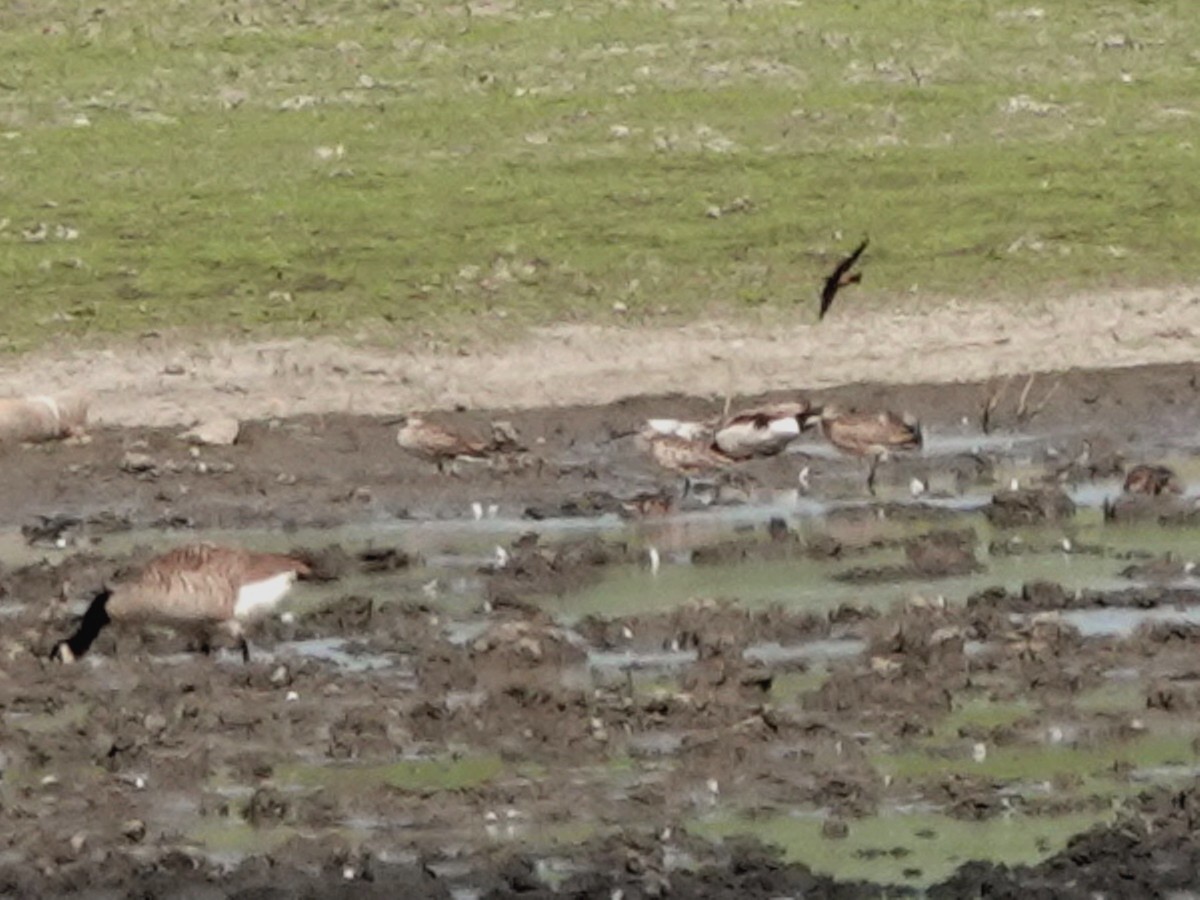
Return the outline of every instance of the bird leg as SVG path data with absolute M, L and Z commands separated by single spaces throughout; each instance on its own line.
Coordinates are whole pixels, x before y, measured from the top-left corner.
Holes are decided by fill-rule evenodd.
M 873 454 L 870 459 L 869 472 L 867 482 L 868 491 L 873 498 L 876 494 L 874 485 L 877 469 L 881 458 L 878 454 Z
M 244 665 L 250 663 L 250 653 L 248 641 L 245 636 L 244 631 L 240 623 L 235 620 L 231 620 L 225 623 L 225 629 L 235 641 L 235 644 L 241 653 Z

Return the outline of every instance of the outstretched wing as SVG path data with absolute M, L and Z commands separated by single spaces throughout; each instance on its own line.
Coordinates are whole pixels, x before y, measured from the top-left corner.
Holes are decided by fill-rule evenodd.
M 841 261 L 825 281 L 821 296 L 821 304 L 819 312 L 819 321 L 823 319 L 831 306 L 834 298 L 842 285 L 842 278 L 856 263 L 868 246 L 869 239 L 864 239 L 862 243 L 848 256 Z

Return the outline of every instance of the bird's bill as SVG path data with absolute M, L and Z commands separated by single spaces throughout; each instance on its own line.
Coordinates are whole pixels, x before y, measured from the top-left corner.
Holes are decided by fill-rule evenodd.
M 55 661 L 65 664 L 70 664 L 76 661 L 75 655 L 66 641 L 60 641 L 51 651 L 50 658 Z
M 823 413 L 823 407 L 815 407 L 796 417 L 798 421 L 802 432 L 808 430 L 818 427 L 821 421 Z

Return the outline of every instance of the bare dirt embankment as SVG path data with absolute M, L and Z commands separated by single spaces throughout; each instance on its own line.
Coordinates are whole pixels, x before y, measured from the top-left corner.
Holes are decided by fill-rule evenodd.
M 463 349 L 408 345 L 384 348 L 325 339 L 240 343 L 226 340 L 191 343 L 172 336 L 150 336 L 125 343 L 79 349 L 53 348 L 0 365 L 0 382 L 7 393 L 36 393 L 85 387 L 95 394 L 94 418 L 102 424 L 133 426 L 186 424 L 219 414 L 252 418 L 317 413 L 392 414 L 412 409 L 517 408 L 609 403 L 627 396 L 681 392 L 698 396 L 757 393 L 788 388 L 818 388 L 858 382 L 925 383 L 968 381 L 1028 372 L 1192 361 L 1200 334 L 1200 289 L 1184 288 L 1075 295 L 1057 300 L 986 304 L 954 301 L 927 311 L 858 314 L 850 298 L 823 323 L 749 325 L 712 322 L 676 328 L 572 326 L 539 329 L 524 340 L 494 346 L 480 338 Z

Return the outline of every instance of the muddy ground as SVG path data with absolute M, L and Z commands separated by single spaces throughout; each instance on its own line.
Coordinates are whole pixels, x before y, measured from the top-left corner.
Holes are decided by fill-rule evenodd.
M 472 503 L 497 504 L 503 516 L 592 514 L 617 509 L 615 500 L 660 487 L 678 488 L 679 478 L 661 470 L 637 447 L 633 434 L 648 417 L 703 418 L 721 413 L 720 401 L 672 395 L 631 399 L 604 406 L 432 413 L 429 418 L 468 435 L 486 438 L 494 421 L 510 422 L 526 449 L 486 465 L 460 464 L 455 475 L 439 478 L 435 467 L 398 449 L 393 418 L 331 414 L 244 422 L 235 446 L 195 447 L 182 438 L 183 428 L 93 428 L 88 444 L 0 449 L 6 476 L 0 486 L 0 526 L 23 526 L 37 516 L 67 515 L 95 520 L 90 527 L 284 528 L 412 518 L 470 516 Z M 1050 435 L 1065 464 L 1091 440 L 1093 465 L 1110 465 L 1119 453 L 1155 453 L 1193 438 L 1200 405 L 1200 369 L 1189 364 L 1071 372 L 960 384 L 912 385 L 863 384 L 802 395 L 862 408 L 888 407 L 917 414 L 930 433 L 965 436 L 956 451 L 928 451 L 923 458 L 881 470 L 880 481 L 907 485 L 912 475 L 942 469 L 970 482 L 987 480 L 988 454 L 970 453 L 988 399 L 999 395 L 988 428 L 998 435 Z M 798 469 L 808 464 L 813 492 L 845 491 L 866 473 L 859 461 L 798 454 L 751 462 L 741 469 L 754 483 L 767 488 L 795 488 Z M 739 405 L 793 397 L 796 391 L 737 398 Z
M 96 428 L 87 442 L 1 448 L 0 525 L 4 530 L 0 646 L 0 894 L 16 896 L 809 897 L 1148 896 L 1197 887 L 1196 793 L 1199 624 L 1174 612 L 1200 606 L 1185 556 L 1163 550 L 1192 540 L 1191 496 L 1138 508 L 1135 526 L 1104 520 L 1088 486 L 1114 486 L 1126 462 L 1191 459 L 1197 445 L 1200 366 L 1166 365 L 1013 379 L 981 429 L 982 409 L 1002 384 L 862 385 L 813 394 L 815 399 L 912 411 L 927 425 L 927 452 L 883 467 L 879 498 L 867 503 L 862 464 L 803 441 L 794 453 L 746 465 L 737 483 L 680 499 L 678 477 L 656 470 L 631 437 L 647 416 L 704 417 L 720 410 L 709 398 L 640 398 L 601 407 L 443 412 L 433 419 L 484 436 L 496 420 L 510 421 L 525 449 L 492 466 L 464 464 L 448 475 L 398 449 L 392 421 L 340 414 L 245 422 L 232 447 L 191 446 L 173 429 Z M 93 592 L 155 551 L 217 528 L 307 555 L 315 571 L 293 611 L 255 626 L 249 665 L 223 650 L 204 656 L 198 636 L 157 629 L 110 628 L 80 665 L 61 668 L 45 658 Z M 1013 820 L 1031 836 L 1013 864 L 960 855 L 932 870 L 921 846 Z M 801 583 L 815 570 L 835 603 L 747 602 L 763 572 Z M 857 844 L 875 823 L 916 810 L 943 824 Z M 672 573 L 688 570 L 737 589 L 692 590 L 681 602 L 658 601 Z M 662 489 L 679 513 L 639 520 L 629 498 Z M 607 606 L 589 594 L 619 575 L 647 594 Z M 460 538 L 413 550 L 403 535 L 458 523 Z M 800 820 L 817 829 L 799 845 L 775 848 L 771 836 Z M 1152 616 L 1125 630 L 1096 630 L 1093 613 Z M 1070 582 L 1063 566 L 1094 567 L 1095 581 Z M 814 845 L 828 849 L 826 865 L 799 862 Z M 1040 823 L 1080 823 L 1043 837 Z M 854 846 L 851 863 L 828 862 Z M 930 487 L 911 498 L 913 477 Z

